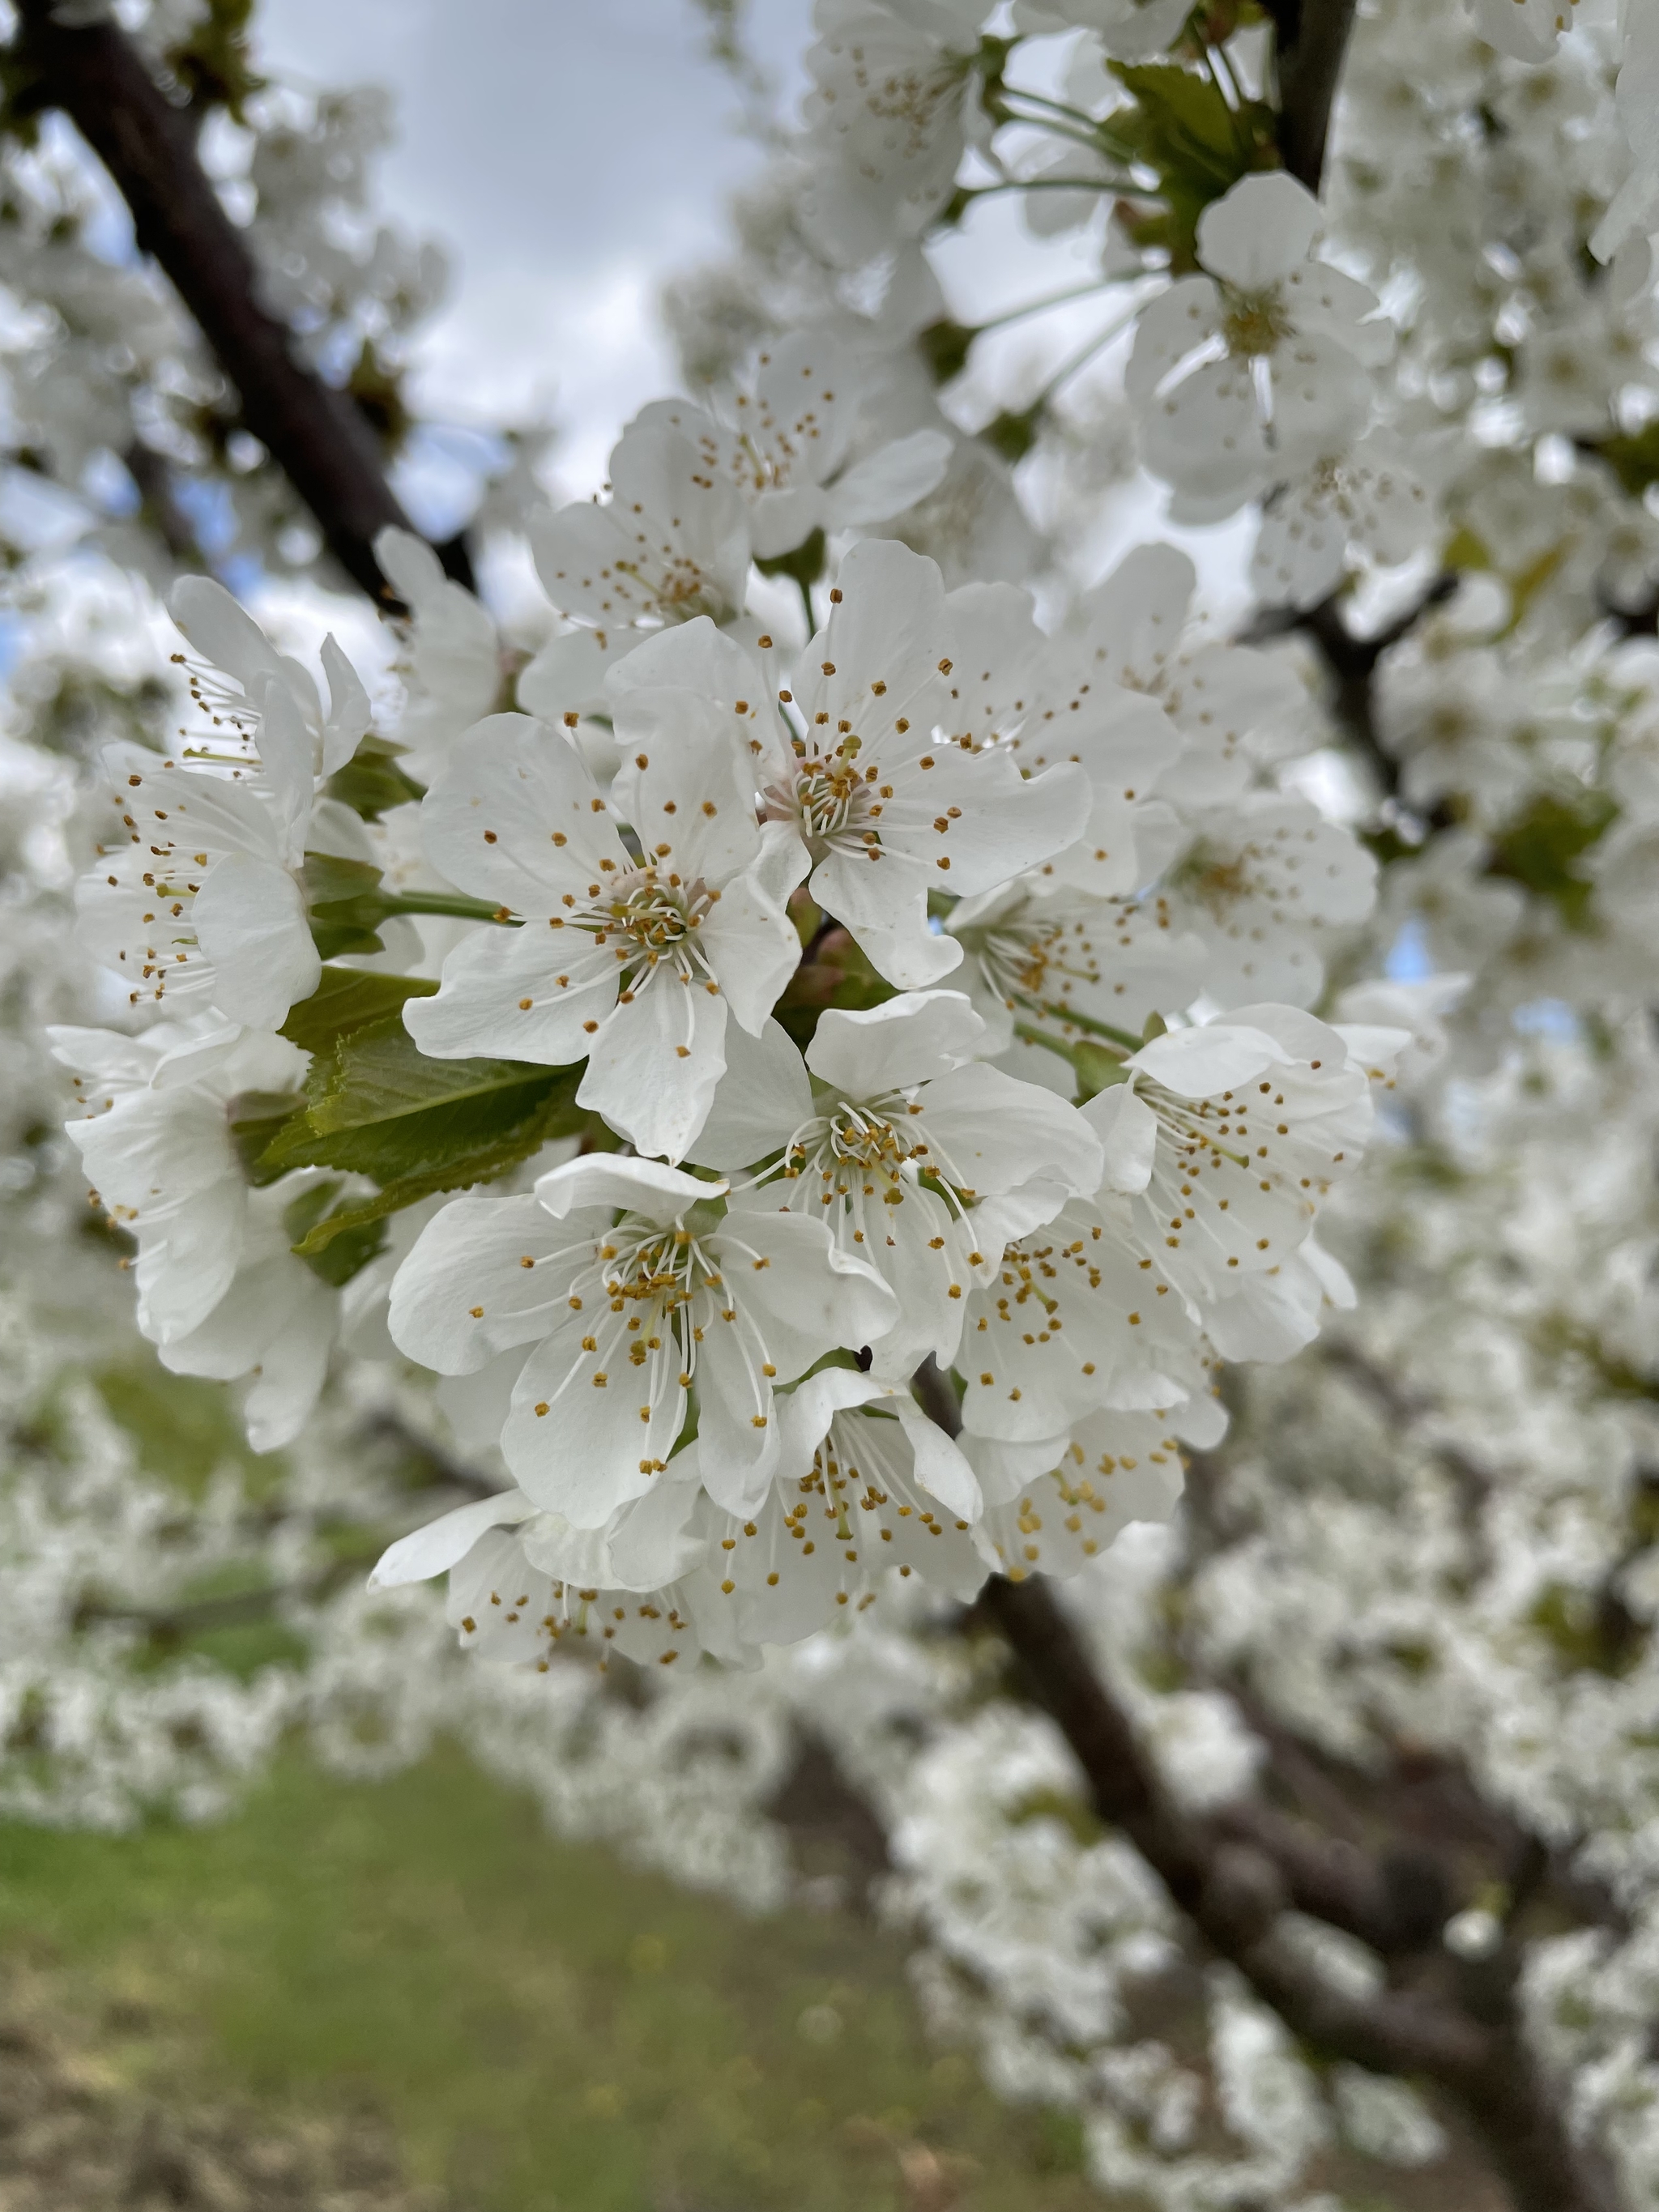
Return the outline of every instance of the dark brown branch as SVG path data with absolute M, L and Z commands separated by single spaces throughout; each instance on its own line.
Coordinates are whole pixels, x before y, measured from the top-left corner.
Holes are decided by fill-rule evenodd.
M 1330 115 L 1355 11 L 1356 0 L 1266 0 L 1267 10 L 1274 22 L 1279 111 L 1279 142 L 1284 167 L 1316 193 L 1320 190 Z
M 1600 2154 L 1577 2142 L 1519 2032 L 1513 1995 L 1520 1954 L 1512 1946 L 1480 1972 L 1474 1990 L 1459 1991 L 1455 1966 L 1436 1944 L 1441 1985 L 1390 1987 L 1358 1997 L 1333 1985 L 1288 1938 L 1280 1917 L 1291 1907 L 1358 1936 L 1387 1954 L 1437 1938 L 1452 1896 L 1400 1881 L 1388 1858 L 1376 1863 L 1350 1841 L 1324 1839 L 1261 1803 L 1238 1804 L 1206 1816 L 1188 1813 L 1172 1799 L 1048 1582 L 992 1577 L 975 1604 L 973 1616 L 994 1625 L 1011 1649 L 1029 1697 L 1056 1723 L 1079 1763 L 1097 1815 L 1131 1841 L 1210 1947 L 1236 1966 L 1297 2036 L 1320 2055 L 1392 2075 L 1427 2078 L 1456 2100 L 1482 2137 L 1520 2212 L 1620 2212 L 1620 2200 Z M 915 1394 L 930 1417 L 952 1436 L 961 1430 L 955 1388 L 930 1360 L 914 1377 Z
M 1261 643 L 1296 633 L 1306 636 L 1316 650 L 1332 686 L 1330 703 L 1334 719 L 1363 757 L 1387 799 L 1399 797 L 1400 763 L 1382 743 L 1376 720 L 1374 686 L 1376 668 L 1383 654 L 1407 636 L 1425 613 L 1443 602 L 1455 587 L 1455 577 L 1442 576 L 1404 614 L 1371 637 L 1358 637 L 1350 631 L 1343 617 L 1341 596 L 1334 593 L 1309 610 L 1269 609 L 1258 615 L 1242 635 L 1241 642 Z M 1438 814 L 1429 823 L 1431 827 L 1446 826 Z
M 155 83 L 134 46 L 113 22 L 71 28 L 53 19 L 52 0 L 19 0 L 20 57 L 38 76 L 33 104 L 62 110 L 100 161 L 131 211 L 137 246 L 163 269 L 239 396 L 242 422 L 269 452 L 316 520 L 329 549 L 354 580 L 379 602 L 387 591 L 373 552 L 373 539 L 384 526 L 412 527 L 387 485 L 374 433 L 352 402 L 295 358 L 289 330 L 258 305 L 259 276 L 245 237 L 228 216 L 197 155 L 195 125 L 188 110 L 172 105 Z M 450 574 L 471 587 L 465 547 L 459 539 L 439 551 Z
M 1521 2037 L 1514 2012 L 1515 1954 L 1489 1963 L 1476 2004 L 1436 1988 L 1389 1988 L 1359 1997 L 1333 1986 L 1286 1937 L 1279 1916 L 1291 1905 L 1360 1935 L 1387 1899 L 1387 1885 L 1353 1849 L 1291 1838 L 1285 1824 L 1258 1807 L 1249 1819 L 1196 1817 L 1173 1804 L 1048 1585 L 1036 1577 L 1019 1583 L 994 1577 L 976 1608 L 1009 1642 L 1032 1698 L 1057 1723 L 1079 1763 L 1098 1815 L 1128 1837 L 1212 1949 L 1232 1962 L 1297 2036 L 1317 2053 L 1389 2074 L 1423 2076 L 1455 2097 L 1480 2134 L 1520 2212 L 1620 2212 L 1620 2199 L 1600 2154 L 1573 2140 L 1556 2097 Z

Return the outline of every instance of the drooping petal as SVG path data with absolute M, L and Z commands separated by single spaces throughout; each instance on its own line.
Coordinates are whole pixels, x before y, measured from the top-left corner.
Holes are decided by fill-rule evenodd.
M 469 1502 L 395 1541 L 382 1555 L 368 1578 L 371 1589 L 389 1588 L 425 1580 L 457 1565 L 486 1529 L 523 1522 L 538 1510 L 523 1492 L 514 1487 L 495 1496 Z
M 213 998 L 223 1011 L 249 1027 L 276 1029 L 294 1005 L 308 998 L 317 987 L 322 965 L 310 933 L 303 896 L 297 883 L 287 871 L 246 853 L 229 853 L 205 874 L 191 914 L 198 943 L 217 973 Z
M 726 1066 L 726 1003 L 695 980 L 663 967 L 617 1001 L 590 1041 L 587 1067 L 577 1094 L 578 1103 L 599 1112 L 642 1152 L 678 1162 L 700 1131 Z

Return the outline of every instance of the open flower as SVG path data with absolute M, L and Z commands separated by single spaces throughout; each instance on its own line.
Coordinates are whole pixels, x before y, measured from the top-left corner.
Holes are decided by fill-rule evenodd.
M 813 241 L 839 265 L 854 268 L 927 228 L 950 193 L 977 110 L 977 79 L 973 68 L 984 10 L 978 0 L 940 0 L 926 7 L 889 8 L 870 0 L 817 0 L 814 19 L 819 35 L 805 57 L 814 85 L 805 106 L 808 139 L 815 155 L 802 213 Z
M 1207 1396 L 1211 1364 L 1192 1306 L 1144 1267 L 1132 1241 L 1129 1207 L 1109 1188 L 1092 1200 L 1073 1201 L 1042 1227 L 1006 1246 L 989 1280 L 972 1291 L 957 1366 L 965 1380 L 963 1425 L 971 1433 L 1011 1444 L 1038 1443 L 1064 1437 L 1078 1421 L 1098 1409 L 1157 1412 Z
M 191 1012 L 212 1010 L 246 1027 L 274 1030 L 315 988 L 320 969 L 298 876 L 308 848 L 368 857 L 357 818 L 321 796 L 322 782 L 350 758 L 368 724 L 368 702 L 361 683 L 331 635 L 321 648 L 331 697 L 325 714 L 307 671 L 276 652 L 227 592 L 206 579 L 187 578 L 175 586 L 170 606 L 181 629 L 212 665 L 191 671 L 191 695 L 205 721 L 204 744 L 186 757 L 210 758 L 210 767 L 190 768 L 130 747 L 110 752 L 105 763 L 129 842 L 104 854 L 77 886 L 78 935 L 89 953 L 126 982 L 130 1005 Z
M 799 673 L 778 696 L 792 720 L 752 712 L 743 728 L 769 820 L 787 831 L 811 866 L 811 896 L 846 926 L 884 976 L 907 990 L 938 983 L 961 960 L 961 947 L 928 927 L 928 892 L 963 895 L 986 890 L 1073 843 L 1089 816 L 1090 790 L 1081 770 L 1066 763 L 1026 782 L 1006 748 L 983 748 L 961 721 L 951 690 L 944 587 L 937 566 L 894 541 L 870 539 L 853 547 L 841 566 L 828 623 L 806 648 Z M 642 647 L 612 682 L 677 687 L 713 702 L 731 727 L 735 686 L 753 681 L 753 665 L 734 645 L 696 624 Z
M 1079 1423 L 1061 1444 L 1054 1464 L 1029 1480 L 1022 1472 L 1013 1477 L 1020 1486 L 1012 1498 L 998 1493 L 991 1480 L 1031 1456 L 965 1437 L 966 1455 L 988 1482 L 981 1541 L 994 1552 L 1002 1573 L 1016 1583 L 1037 1571 L 1063 1579 L 1077 1574 L 1133 1522 L 1168 1522 L 1182 1492 L 1185 1462 L 1170 1415 L 1098 1413 Z M 1035 1456 L 1048 1459 L 1048 1448 L 1038 1447 Z
M 695 1153 L 713 1166 L 733 1167 L 767 1158 L 769 1165 L 733 1201 L 734 1212 L 777 1209 L 824 1224 L 842 1252 L 871 1265 L 895 1292 L 898 1317 L 874 1352 L 878 1372 L 906 1376 L 928 1352 L 948 1365 L 961 1334 L 968 1286 L 996 1260 L 1008 1237 L 1053 1215 L 1068 1194 L 1094 1190 L 1101 1175 L 1098 1142 L 1082 1115 L 1049 1091 L 1030 1086 L 972 1057 L 985 1038 L 984 1024 L 959 993 L 903 994 L 870 1012 L 825 1012 L 803 1062 L 786 1040 L 738 1060 L 727 1079 L 732 1107 L 725 1113 L 719 1097 Z
M 1129 1238 L 1146 1277 L 1167 1281 L 1200 1314 L 1243 1275 L 1274 1269 L 1304 1243 L 1328 1190 L 1358 1165 L 1372 1121 L 1371 1080 L 1385 1078 L 1389 1056 L 1410 1042 L 1407 1031 L 1379 1029 L 1345 1033 L 1291 1006 L 1259 1006 L 1237 1009 L 1224 1020 L 1173 1031 L 1152 1041 L 1127 1062 L 1130 1081 L 1103 1093 L 1083 1109 L 1103 1139 L 1107 1186 L 1130 1196 Z
M 200 1018 L 159 1023 L 136 1038 L 106 1030 L 63 1027 L 50 1031 L 54 1055 L 76 1073 L 81 1113 L 64 1127 L 112 1222 L 136 1237 L 139 1326 L 145 1336 L 164 1346 L 184 1340 L 199 1329 L 232 1288 L 249 1231 L 250 1193 L 231 1133 L 229 1108 L 240 1093 L 296 1091 L 306 1066 L 305 1054 L 282 1038 Z
M 1387 359 L 1394 335 L 1369 289 L 1310 255 L 1322 221 L 1318 202 L 1295 178 L 1276 172 L 1246 176 L 1204 210 L 1197 227 L 1198 257 L 1206 274 L 1182 277 L 1142 312 L 1126 377 L 1126 390 L 1139 415 L 1144 459 L 1152 471 L 1212 513 L 1225 512 L 1323 456 L 1339 452 L 1364 428 L 1370 406 L 1370 369 Z
M 1165 879 L 1164 896 L 1173 922 L 1193 931 L 1204 945 L 1204 990 L 1221 1007 L 1260 998 L 1304 1006 L 1317 998 L 1324 977 L 1315 932 L 1364 919 L 1375 902 L 1378 865 L 1346 825 L 1328 820 L 1307 799 L 1271 792 L 1253 792 L 1228 806 L 1191 810 L 1187 848 Z
M 641 412 L 639 425 L 664 422 L 695 444 L 706 473 L 730 481 L 748 508 L 754 555 L 763 561 L 790 553 L 818 529 L 828 532 L 879 522 L 901 513 L 936 489 L 949 464 L 953 442 L 944 430 L 923 429 L 881 443 L 855 461 L 848 454 L 866 397 L 856 362 L 825 336 L 793 333 L 760 356 L 752 388 L 712 397 L 705 407 L 678 400 L 659 401 Z
M 763 1494 L 778 1457 L 772 1393 L 832 1348 L 878 1340 L 894 1321 L 893 1297 L 870 1266 L 838 1250 L 823 1224 L 781 1214 L 726 1216 L 719 1202 L 726 1188 L 652 1162 L 588 1158 L 544 1175 L 532 1196 L 467 1196 L 447 1205 L 423 1232 L 393 1282 L 389 1328 L 400 1349 L 443 1374 L 471 1373 L 514 1346 L 532 1346 L 514 1386 L 501 1448 L 526 1493 L 579 1528 L 600 1528 L 625 1501 L 645 1494 L 666 1470 L 696 1391 L 706 1482 L 720 1501 L 739 1511 Z
M 793 839 L 757 826 L 750 774 L 723 717 L 693 698 L 640 690 L 619 715 L 629 764 L 612 787 L 612 802 L 634 829 L 635 849 L 626 845 L 590 772 L 562 734 L 522 715 L 491 716 L 458 744 L 451 763 L 422 802 L 424 840 L 432 863 L 447 880 L 524 918 L 520 929 L 485 926 L 469 935 L 446 959 L 440 994 L 408 1003 L 404 1020 L 421 1050 L 439 1059 L 493 1054 L 559 1066 L 588 1060 L 579 1096 L 647 1152 L 679 1158 L 700 1127 L 726 1061 L 727 1015 L 757 1032 L 795 966 L 800 946 L 782 904 L 803 866 Z
M 908 1393 L 848 1369 L 833 1367 L 811 1376 L 779 1401 L 782 1449 L 771 1486 L 750 1512 L 730 1515 L 707 1504 L 702 1510 L 709 1577 L 731 1612 L 735 1636 L 746 1644 L 792 1644 L 823 1627 L 842 1613 L 864 1611 L 890 1577 L 919 1579 L 965 1602 L 978 1590 L 989 1568 L 973 1535 L 981 1511 L 979 1487 L 962 1449 L 929 1420 Z M 694 1464 L 705 1448 L 699 1438 L 684 1456 Z
M 528 530 L 538 574 L 553 605 L 579 627 L 550 641 L 519 678 L 520 703 L 550 720 L 601 702 L 605 671 L 650 630 L 705 616 L 720 623 L 740 613 L 745 599 L 750 552 L 747 510 L 730 479 L 709 473 L 695 444 L 665 421 L 644 419 L 629 426 L 610 456 L 609 501 L 579 502 L 532 516 Z
M 1138 902 L 1104 900 L 1050 887 L 1040 878 L 1029 877 L 954 909 L 945 926 L 968 949 L 961 982 L 988 1027 L 988 1054 L 1017 1054 L 1022 1074 L 1071 1095 L 1076 1077 L 1070 1061 L 1043 1045 L 1044 1037 L 1067 1048 L 1106 1029 L 1139 1036 L 1148 1015 L 1182 1011 L 1197 996 L 1204 970 L 1204 946 L 1193 931 L 1176 927 L 1168 900 L 1155 894 Z

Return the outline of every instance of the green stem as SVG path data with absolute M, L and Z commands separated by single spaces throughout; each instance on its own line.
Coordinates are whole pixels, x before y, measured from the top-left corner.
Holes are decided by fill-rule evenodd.
M 1046 405 L 1063 386 L 1136 319 L 1140 307 L 1138 302 L 1127 313 L 1120 317 L 1098 333 L 1079 352 L 1066 362 L 1045 384 L 1031 404 L 1031 411 Z
M 1081 298 L 1091 296 L 1109 288 L 1112 279 L 1103 279 L 1045 297 L 1006 312 L 976 326 L 974 334 L 979 336 L 1020 319 Z
M 817 627 L 816 617 L 812 599 L 811 585 L 805 577 L 797 577 L 798 586 L 805 616 L 807 641 L 816 634 Z
M 969 202 L 1012 191 L 1066 191 L 1126 193 L 1143 199 L 1158 198 L 1159 195 L 1129 179 L 1114 177 L 1103 179 L 1036 179 L 1029 180 L 1014 179 L 994 185 L 971 188 L 960 197 Z
M 1074 106 L 1021 87 L 1005 83 L 1002 89 L 1004 98 L 1017 98 L 1043 107 L 1093 131 L 1096 119 Z
M 503 922 L 507 926 L 521 926 L 518 918 L 505 915 L 502 909 L 484 901 L 470 898 L 460 894 L 417 891 L 398 894 L 374 893 L 374 904 L 384 915 L 447 915 L 477 921 Z
M 1073 1025 L 1092 1036 L 1097 1036 L 1120 1048 L 1131 1055 L 1139 1051 L 1143 1040 L 1119 1029 L 1075 1010 L 1042 1002 L 1038 1010 L 1050 1018 Z
M 1042 1048 L 1067 1060 L 1068 1064 L 1075 1066 L 1072 1048 L 1032 1024 L 1015 1021 L 1013 1026 L 1015 1035 L 1027 1043 Z

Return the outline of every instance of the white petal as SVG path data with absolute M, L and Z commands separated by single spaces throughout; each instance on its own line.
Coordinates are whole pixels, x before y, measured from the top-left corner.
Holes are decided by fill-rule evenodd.
M 544 916 L 562 913 L 562 895 L 568 890 L 585 897 L 588 885 L 633 866 L 607 815 L 599 787 L 562 733 L 525 715 L 502 714 L 487 718 L 458 738 L 449 762 L 421 804 L 422 834 L 428 856 L 443 877 L 463 890 L 525 914 Z
M 1243 176 L 1221 199 L 1209 204 L 1198 220 L 1197 240 L 1199 258 L 1206 269 L 1242 290 L 1256 294 L 1277 283 L 1307 258 L 1323 223 L 1319 202 L 1307 188 L 1283 170 Z
M 470 1552 L 478 1537 L 491 1528 L 521 1523 L 538 1510 L 532 1501 L 515 1487 L 495 1496 L 472 1501 L 398 1540 L 383 1554 L 369 1577 L 370 1589 L 390 1588 L 425 1580 L 457 1565 Z
M 572 1160 L 541 1176 L 534 1188 L 534 1200 L 557 1220 L 580 1210 L 622 1208 L 641 1214 L 663 1226 L 672 1225 L 691 1203 L 723 1195 L 727 1185 L 701 1179 L 657 1161 L 596 1155 Z
M 680 1160 L 702 1126 L 726 1065 L 724 1042 L 728 1021 L 725 1000 L 663 968 L 642 983 L 630 1002 L 618 1001 L 591 1040 L 587 1067 L 577 1093 L 578 1103 L 599 1113 L 643 1153 Z
M 320 772 L 325 777 L 331 775 L 352 757 L 368 726 L 372 712 L 368 695 L 355 669 L 331 634 L 324 636 L 319 656 L 330 686 L 330 709 L 325 726 Z
M 1091 1194 L 1099 1186 L 1102 1171 L 1100 1143 L 1092 1127 L 1076 1109 L 1053 1093 L 981 1062 L 961 1066 L 930 1085 L 921 1098 L 921 1122 L 940 1172 L 961 1188 L 989 1194 L 1005 1192 L 1036 1179 L 1058 1185 L 1075 1195 Z
M 870 1011 L 828 1010 L 821 1016 L 805 1059 L 812 1073 L 850 1098 L 866 1098 L 944 1076 L 971 1057 L 985 1036 L 985 1025 L 964 994 L 956 990 L 905 994 Z
M 1152 1109 L 1136 1095 L 1130 1084 L 1111 1085 L 1084 1105 L 1080 1111 L 1096 1130 L 1103 1147 L 1103 1188 L 1131 1194 L 1145 1190 L 1149 1183 L 1156 1155 L 1158 1122 Z
M 730 1170 L 753 1164 L 780 1149 L 814 1112 L 811 1093 L 799 1049 L 775 1020 L 769 1019 L 757 1039 L 736 1023 L 728 1024 L 725 1039 L 726 1068 L 702 1129 L 689 1148 L 689 1157 L 702 1164 Z
M 427 1225 L 397 1273 L 391 1290 L 388 1325 L 393 1340 L 408 1357 L 445 1375 L 476 1373 L 501 1351 L 543 1338 L 565 1311 L 572 1268 L 550 1255 L 579 1239 L 578 1228 L 562 1233 L 534 1196 L 468 1195 L 453 1200 Z
M 1212 1096 L 1257 1078 L 1267 1066 L 1288 1062 L 1295 1056 L 1269 1034 L 1231 1023 L 1173 1030 L 1149 1042 L 1126 1064 L 1181 1097 L 1198 1097 Z
M 585 932 L 550 929 L 546 922 L 533 918 L 519 928 L 484 924 L 466 933 L 443 961 L 441 988 L 436 995 L 411 997 L 404 1005 L 404 1024 L 422 1054 L 439 1060 L 495 1055 L 552 1066 L 574 1066 L 586 1056 L 599 1028 L 616 1005 L 618 969 L 607 951 L 595 948 Z
M 191 913 L 198 942 L 218 973 L 214 996 L 224 1012 L 249 1027 L 276 1029 L 294 1005 L 308 998 L 317 987 L 322 966 L 308 927 L 303 896 L 289 872 L 245 853 L 232 853 L 216 863 L 205 875 Z
M 178 628 L 204 659 L 233 676 L 251 699 L 265 681 L 280 674 L 279 658 L 260 629 L 220 583 L 202 576 L 185 576 L 176 581 L 168 597 L 168 611 Z
M 805 850 L 785 824 L 770 824 L 756 865 L 726 884 L 720 899 L 702 926 L 700 935 L 704 955 L 737 1022 L 752 1035 L 758 1034 L 799 963 L 801 943 L 782 902 L 788 893 L 774 889 L 780 877 L 799 879 L 809 865 Z
M 915 1480 L 959 1519 L 973 1522 L 979 1519 L 984 1508 L 979 1484 L 960 1446 L 942 1431 L 907 1394 L 899 1393 L 890 1402 L 913 1449 Z
M 899 514 L 936 489 L 946 472 L 952 451 L 952 440 L 942 430 L 922 429 L 884 446 L 845 471 L 830 489 L 830 508 L 836 527 L 873 524 Z

